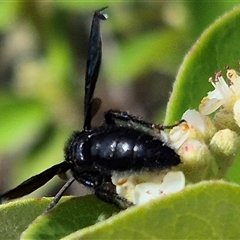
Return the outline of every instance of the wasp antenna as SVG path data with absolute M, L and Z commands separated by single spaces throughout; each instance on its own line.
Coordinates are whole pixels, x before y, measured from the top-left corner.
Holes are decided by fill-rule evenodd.
M 92 101 L 96 83 L 98 77 L 100 65 L 101 65 L 102 47 L 101 37 L 100 32 L 100 20 L 105 20 L 107 19 L 107 15 L 102 12 L 108 7 L 105 7 L 101 9 L 96 11 L 95 12 L 93 16 L 90 35 L 89 42 L 88 53 L 86 70 L 85 81 L 85 86 L 84 109 L 84 124 L 83 128 L 84 130 L 88 130 L 91 128 L 92 110 L 91 111 L 92 105 Z

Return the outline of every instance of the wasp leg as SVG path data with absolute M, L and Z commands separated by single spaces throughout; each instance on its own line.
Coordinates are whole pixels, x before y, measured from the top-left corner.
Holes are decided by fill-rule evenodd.
M 54 197 L 53 200 L 48 206 L 45 212 L 47 212 L 57 205 L 57 204 L 65 192 L 71 185 L 75 180 L 73 177 L 69 179 L 57 193 Z
M 140 125 L 147 128 L 152 129 L 154 128 L 154 124 L 152 123 L 147 122 L 137 117 L 131 115 L 126 112 L 122 111 L 120 111 L 110 110 L 106 112 L 104 116 L 105 117 L 105 121 L 107 125 L 119 125 L 119 122 L 132 123 Z
M 95 195 L 99 198 L 109 203 L 113 204 L 119 208 L 122 209 L 126 209 L 131 206 L 133 206 L 133 203 L 132 203 L 126 199 L 120 196 L 116 193 L 115 186 L 110 182 L 104 182 L 99 186 L 95 187 Z
M 155 127 L 158 129 L 162 128 L 160 129 L 162 130 L 167 129 L 171 129 L 175 127 L 180 125 L 182 123 L 187 121 L 183 119 L 181 120 L 176 123 L 172 125 L 157 125 L 156 123 Z
M 105 121 L 107 125 L 120 125 L 124 122 L 131 125 L 131 126 L 136 127 L 131 124 L 137 124 L 138 126 L 146 128 L 150 130 L 154 130 L 155 129 L 160 131 L 163 130 L 167 129 L 171 129 L 174 127 L 179 125 L 183 122 L 185 122 L 185 120 L 181 120 L 175 124 L 171 125 L 168 125 L 156 124 L 145 121 L 137 117 L 131 115 L 126 112 L 122 111 L 120 111 L 110 110 L 105 113 Z
M 93 190 L 93 191 L 98 198 L 103 200 L 106 202 L 113 204 L 119 208 L 121 209 L 125 209 L 133 205 L 133 204 L 126 199 L 121 197 L 116 193 L 116 189 L 115 185 L 112 184 L 111 180 L 111 176 L 104 174 L 102 174 L 97 171 L 85 171 L 87 172 L 83 172 L 80 174 L 74 174 L 74 178 L 80 183 L 88 187 Z

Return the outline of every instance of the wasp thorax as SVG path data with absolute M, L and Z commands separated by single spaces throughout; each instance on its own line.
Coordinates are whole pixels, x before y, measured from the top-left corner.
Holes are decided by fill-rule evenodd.
M 74 132 L 67 143 L 65 149 L 65 159 L 68 163 L 69 162 L 79 165 L 83 165 L 83 166 L 87 164 L 87 165 L 92 164 L 84 156 L 88 154 L 87 152 L 86 152 L 88 148 L 83 146 L 89 145 L 87 144 L 89 143 L 88 138 L 88 133 L 87 135 L 85 131 L 80 132 L 76 131 L 78 132 Z

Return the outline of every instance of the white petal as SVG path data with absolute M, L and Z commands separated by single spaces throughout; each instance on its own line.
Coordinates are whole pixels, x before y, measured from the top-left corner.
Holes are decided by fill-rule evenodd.
M 240 78 L 236 71 L 232 69 L 228 69 L 227 72 L 227 76 L 228 78 L 231 82 L 230 88 L 235 94 L 239 94 L 240 92 Z
M 171 144 L 174 148 L 174 149 L 178 150 L 181 146 L 188 138 L 190 134 L 190 132 L 187 123 L 183 123 L 178 126 L 175 127 L 170 131 L 169 136 Z
M 189 125 L 189 127 L 197 128 L 199 130 L 203 132 L 205 132 L 206 128 L 205 126 L 205 122 L 202 115 L 198 112 L 199 111 L 188 109 L 190 110 L 188 110 L 183 114 L 182 119 L 186 120 L 188 125 Z
M 153 199 L 165 196 L 170 194 L 173 193 L 181 191 L 185 186 L 185 178 L 184 174 L 180 171 L 176 172 L 170 171 L 164 177 L 162 183 L 152 183 L 150 182 L 138 184 L 135 189 L 133 196 L 133 203 L 137 205 L 140 205 L 148 202 Z
M 219 77 L 218 80 L 218 82 L 216 82 L 216 89 L 222 94 L 223 98 L 227 100 L 227 99 L 231 97 L 232 93 L 232 92 L 225 80 L 224 81 L 223 77 Z
M 209 99 L 208 97 L 204 97 L 201 102 L 199 106 L 199 110 L 201 114 L 206 115 L 208 115 L 214 112 L 215 111 L 225 103 L 224 99 L 219 99 L 215 98 Z

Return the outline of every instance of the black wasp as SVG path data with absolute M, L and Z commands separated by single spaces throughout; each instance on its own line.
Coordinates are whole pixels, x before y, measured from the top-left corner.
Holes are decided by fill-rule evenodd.
M 102 52 L 100 30 L 100 21 L 107 18 L 103 11 L 106 8 L 102 8 L 94 13 L 92 22 L 89 45 L 85 81 L 84 114 L 84 121 L 83 130 L 74 132 L 67 143 L 65 149 L 65 161 L 53 166 L 39 174 L 32 177 L 13 189 L 5 193 L 0 196 L 0 202 L 21 197 L 27 195 L 45 184 L 56 175 L 62 174 L 70 169 L 73 177 L 69 179 L 57 194 L 48 208 L 49 209 L 56 205 L 62 196 L 65 190 L 76 180 L 80 183 L 92 189 L 96 196 L 103 200 L 117 205 L 123 209 L 133 204 L 118 195 L 111 180 L 112 172 L 124 172 L 129 171 L 134 172 L 160 170 L 175 166 L 180 163 L 180 158 L 170 146 L 165 141 L 158 138 L 151 133 L 153 129 L 162 130 L 169 127 L 154 124 L 146 122 L 125 112 L 109 110 L 104 115 L 105 119 L 103 124 L 99 127 L 91 128 L 91 120 L 100 107 L 100 99 L 93 97 L 95 87 L 99 72 Z

